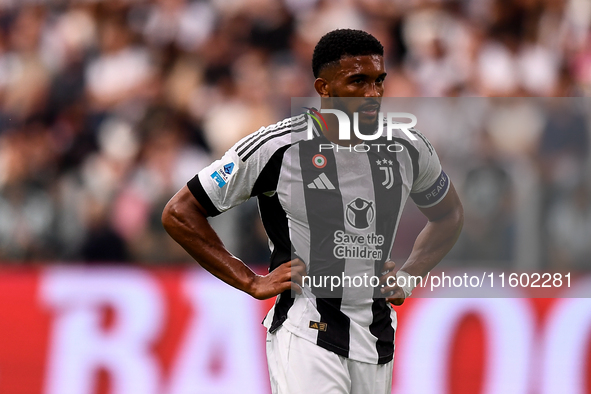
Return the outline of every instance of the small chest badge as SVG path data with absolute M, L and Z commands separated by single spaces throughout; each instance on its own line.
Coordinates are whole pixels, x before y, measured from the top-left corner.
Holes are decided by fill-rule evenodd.
M 320 169 L 325 167 L 327 162 L 325 156 L 321 154 L 316 154 L 312 159 L 313 164 L 315 167 Z

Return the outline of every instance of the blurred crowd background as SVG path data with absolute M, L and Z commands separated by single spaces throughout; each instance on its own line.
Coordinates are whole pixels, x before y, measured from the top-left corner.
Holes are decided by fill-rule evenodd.
M 290 115 L 290 97 L 315 96 L 310 62 L 314 45 L 323 34 L 338 27 L 360 28 L 372 33 L 385 45 L 387 64 L 386 95 L 401 97 L 447 97 L 428 102 L 425 118 L 418 107 L 419 128 L 431 139 L 462 197 L 466 213 L 465 232 L 448 259 L 455 264 L 498 263 L 506 266 L 591 268 L 591 181 L 589 150 L 591 107 L 587 98 L 537 99 L 531 97 L 583 97 L 591 92 L 591 2 L 587 0 L 256 0 L 47 1 L 0 0 L 0 261 L 4 264 L 70 263 L 175 264 L 191 260 L 165 233 L 159 219 L 166 201 L 202 168 L 245 135 Z M 265 265 L 268 254 L 265 236 L 257 216 L 256 202 L 252 201 L 213 220 L 229 249 L 249 263 Z M 424 221 L 410 203 L 399 230 L 394 257 L 407 255 Z M 428 121 L 436 113 L 456 115 L 448 122 Z M 494 99 L 465 99 L 472 96 L 506 97 Z

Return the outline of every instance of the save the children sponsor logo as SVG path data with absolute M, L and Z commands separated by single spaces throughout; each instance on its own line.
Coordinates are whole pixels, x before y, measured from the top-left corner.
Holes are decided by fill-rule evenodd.
M 369 201 L 359 197 L 354 199 L 346 206 L 345 215 L 346 220 L 348 224 L 357 229 L 364 229 L 368 228 L 375 218 L 374 201 Z
M 335 245 L 333 251 L 334 256 L 339 259 L 347 259 L 345 258 L 368 260 L 381 260 L 383 255 L 381 247 L 384 243 L 384 236 L 373 232 L 366 234 L 353 234 L 347 233 L 341 230 L 337 230 L 334 234 L 334 243 Z

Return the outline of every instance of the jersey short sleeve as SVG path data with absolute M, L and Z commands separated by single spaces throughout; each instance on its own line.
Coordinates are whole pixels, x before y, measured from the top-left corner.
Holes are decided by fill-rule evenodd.
M 293 118 L 288 118 L 268 127 L 263 127 L 239 141 L 223 155 L 221 159 L 215 161 L 201 171 L 187 183 L 188 188 L 211 217 L 226 211 L 246 201 L 252 196 L 262 194 L 272 194 L 276 185 L 278 174 L 278 165 L 285 149 L 292 144 L 292 132 L 305 130 L 307 124 L 305 116 L 301 115 Z
M 411 130 L 417 139 L 413 143 L 418 152 L 418 175 L 413 183 L 411 191 L 411 197 L 417 206 L 421 208 L 426 208 L 434 206 L 442 200 L 448 192 L 450 184 L 449 178 L 442 169 L 437 153 L 431 144 L 425 136 L 416 130 Z
M 251 168 L 252 162 L 242 162 L 238 156 L 236 150 L 236 145 L 227 151 L 220 159 L 215 161 L 200 171 L 194 178 L 189 181 L 187 185 L 194 196 L 205 209 L 210 216 L 215 216 L 249 199 L 252 188 L 258 174 Z

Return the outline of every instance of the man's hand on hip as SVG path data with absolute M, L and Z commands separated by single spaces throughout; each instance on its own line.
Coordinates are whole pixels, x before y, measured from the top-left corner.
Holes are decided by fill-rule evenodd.
M 261 300 L 270 298 L 290 289 L 294 291 L 298 294 L 302 293 L 301 284 L 302 286 L 302 277 L 306 275 L 306 267 L 304 262 L 298 258 L 295 259 L 281 265 L 268 274 L 263 276 L 259 275 L 255 276 L 252 282 L 248 293 L 255 298 Z
M 405 294 L 402 288 L 397 285 L 396 276 L 394 270 L 396 265 L 394 261 L 389 260 L 384 263 L 382 274 L 383 274 L 380 278 L 381 293 L 386 297 L 386 301 L 390 302 L 394 305 L 398 306 L 403 304 L 405 300 Z M 388 287 L 388 284 L 393 285 Z

